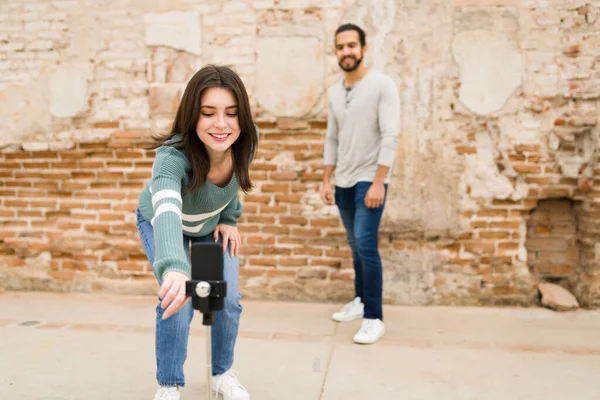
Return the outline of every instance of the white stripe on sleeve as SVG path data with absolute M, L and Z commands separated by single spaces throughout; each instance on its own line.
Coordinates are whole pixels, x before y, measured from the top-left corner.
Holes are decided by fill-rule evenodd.
M 163 199 L 168 198 L 173 198 L 177 199 L 181 204 L 182 201 L 181 194 L 178 192 L 174 190 L 170 189 L 165 189 L 159 191 L 152 196 L 152 202 L 153 208 L 156 204 L 156 203 Z
M 180 220 L 181 218 L 181 211 L 178 206 L 175 205 L 175 204 L 167 203 L 159 206 L 156 211 L 154 216 L 151 221 L 151 224 L 154 225 L 154 222 L 159 215 L 165 212 L 172 212 L 176 213 Z

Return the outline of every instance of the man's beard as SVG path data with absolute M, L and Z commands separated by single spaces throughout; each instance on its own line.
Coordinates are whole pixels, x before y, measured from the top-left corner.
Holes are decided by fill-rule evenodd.
M 360 65 L 364 57 L 362 57 L 359 59 L 357 59 L 353 56 L 345 56 L 338 64 L 343 71 L 347 72 L 351 72 L 356 70 Z M 349 58 L 352 59 L 356 62 L 349 67 L 344 66 L 344 61 Z

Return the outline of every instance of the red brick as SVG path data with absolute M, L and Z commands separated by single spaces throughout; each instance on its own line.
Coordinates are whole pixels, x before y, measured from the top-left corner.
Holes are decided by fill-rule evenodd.
M 295 270 L 285 269 L 286 270 L 278 269 L 268 269 L 266 275 L 269 277 L 275 277 L 288 276 L 286 277 L 296 276 L 297 272 Z
M 7 207 L 27 208 L 29 204 L 29 202 L 25 200 L 21 200 L 5 199 L 4 202 L 4 206 Z
M 286 203 L 298 203 L 302 200 L 303 196 L 304 195 L 296 194 L 277 194 L 276 196 L 275 194 L 275 199 L 277 202 Z
M 244 202 L 258 203 L 267 204 L 271 201 L 271 196 L 265 195 L 245 195 L 244 198 Z
M 49 180 L 59 180 L 70 179 L 71 177 L 71 173 L 69 172 L 43 172 L 40 174 L 41 178 Z
M 36 189 L 56 190 L 59 189 L 59 183 L 57 182 L 34 182 L 33 187 Z M 63 188 L 63 189 L 68 190 L 67 188 Z M 62 185 L 65 182 L 61 182 Z
M 20 168 L 20 164 L 17 162 L 10 162 L 0 161 L 0 169 L 2 169 L 15 170 Z
M 261 205 L 260 209 L 261 213 L 270 214 L 279 214 L 286 213 L 287 209 L 285 206 L 269 206 Z
M 281 224 L 294 225 L 299 225 L 304 226 L 308 224 L 308 219 L 304 217 L 288 216 L 281 216 L 280 215 L 279 220 Z
M 68 259 L 63 259 L 62 262 L 62 267 L 63 269 L 72 270 L 85 271 L 88 269 L 86 264 L 84 262 Z
M 513 169 L 517 172 L 527 174 L 534 173 L 532 174 L 537 174 L 541 173 L 541 168 L 539 165 L 535 164 L 522 163 L 514 162 L 512 165 Z
M 80 161 L 79 163 L 80 169 L 89 169 L 96 170 L 104 167 L 104 162 L 102 161 L 84 160 L 86 161 Z M 109 157 L 111 156 L 113 155 L 109 155 Z
M 500 251 L 507 250 L 518 250 L 519 248 L 519 243 L 513 242 L 502 242 L 498 243 L 498 250 L 502 250 Z
M 86 158 L 88 153 L 84 151 L 70 151 L 66 152 L 62 152 L 60 157 L 64 160 L 79 160 L 84 159 Z
M 510 229 L 508 230 L 515 229 L 519 229 L 520 227 L 520 222 L 518 221 L 501 221 L 503 222 L 495 221 L 491 221 L 489 227 L 492 229 Z
M 251 215 L 247 215 L 246 218 L 249 223 L 271 224 L 275 224 L 275 217 L 273 216 L 269 216 Z
M 22 171 L 16 170 L 18 171 L 14 171 L 13 175 L 15 179 L 21 179 L 36 178 L 40 178 L 40 172 L 30 171 Z
M 78 144 L 78 148 L 82 150 L 102 150 L 106 148 L 106 142 L 81 142 L 79 143 Z M 71 152 L 69 153 L 74 153 L 72 152 Z
M 108 224 L 94 223 L 88 223 L 84 224 L 84 230 L 89 231 L 96 231 L 108 233 L 110 230 L 110 225 Z
M 268 237 L 252 236 L 247 239 L 247 243 L 250 244 L 255 244 L 274 245 L 275 243 L 275 238 L 273 237 Z
M 526 160 L 526 156 L 522 154 L 510 154 L 508 157 L 510 161 L 524 161 Z
M 269 247 L 264 247 L 262 250 L 262 254 L 265 255 L 279 255 L 288 256 L 292 254 L 292 249 L 288 248 L 279 247 L 273 246 L 267 246 Z
M 239 268 L 240 276 L 245 277 L 251 277 L 264 276 L 265 274 L 265 270 L 263 269 L 251 268 L 245 267 Z
M 304 181 L 315 181 L 320 182 L 323 178 L 323 174 L 321 173 L 311 173 L 305 172 L 301 174 L 301 180 Z
M 330 279 L 335 280 L 353 281 L 354 279 L 354 274 L 352 270 L 347 270 L 345 271 L 333 271 L 330 275 Z
M 494 199 L 492 203 L 493 205 L 502 206 L 514 206 L 522 204 L 520 202 L 520 201 L 509 200 L 503 199 Z
M 477 213 L 477 217 L 480 218 L 506 218 L 507 216 L 507 211 L 503 210 L 479 210 Z
M 143 158 L 145 154 L 141 151 L 116 151 L 115 154 L 116 158 L 121 159 L 136 159 Z
M 267 172 L 261 171 L 260 172 L 254 171 L 250 171 L 249 175 L 251 180 L 251 181 L 255 182 L 256 181 L 264 181 L 268 180 L 268 177 Z
M 276 258 L 270 257 L 251 257 L 249 260 L 249 264 L 253 266 L 259 266 L 274 267 L 278 265 L 278 262 Z
M 283 150 L 289 151 L 296 152 L 295 156 L 299 155 L 306 154 L 310 147 L 308 144 L 291 143 L 287 143 L 283 145 Z
M 321 232 L 321 229 L 311 228 L 292 228 L 292 235 L 299 236 L 320 236 Z
M 326 250 L 325 253 L 326 256 L 330 257 L 347 258 L 351 258 L 353 253 L 349 250 Z
M 281 266 L 297 266 L 299 267 L 304 266 L 308 266 L 308 259 L 303 257 L 301 258 L 283 257 L 278 261 L 278 265 Z
M 309 185 L 305 183 L 295 183 L 291 185 L 291 192 L 294 193 L 305 193 L 307 190 Z
M 510 236 L 508 232 L 502 231 L 484 231 L 478 233 L 480 239 L 506 239 Z
M 544 177 L 528 176 L 524 178 L 526 183 L 542 185 L 549 185 L 554 184 L 558 182 L 558 177 Z
M 477 148 L 473 146 L 457 146 L 455 149 L 458 154 L 476 154 L 477 152 Z
M 518 152 L 539 152 L 540 148 L 540 146 L 538 145 L 529 145 L 521 144 L 515 146 L 515 150 Z
M 310 265 L 313 266 L 323 266 L 334 267 L 338 268 L 341 267 L 341 260 L 322 258 L 311 258 L 310 261 Z
M 122 215 L 116 214 L 100 214 L 99 217 L 99 221 L 123 221 L 125 220 L 125 216 L 121 214 Z M 96 209 L 99 207 L 95 207 L 92 209 Z
M 113 152 L 111 151 L 94 151 L 89 153 L 88 152 L 88 157 L 91 158 L 98 158 L 104 160 L 113 158 Z
M 62 161 L 64 162 L 52 162 L 51 164 L 51 168 L 58 169 L 68 169 L 73 170 L 77 168 L 77 163 L 75 162 L 66 162 Z
M 113 168 L 121 170 L 126 169 L 133 169 L 135 164 L 133 163 L 135 162 L 117 161 L 107 161 L 106 164 L 107 168 Z
M 57 202 L 55 201 L 30 201 L 30 207 L 35 208 L 56 208 L 57 206 Z
M 294 248 L 292 252 L 293 255 L 302 255 L 317 256 L 321 256 L 323 255 L 323 251 L 322 249 L 314 248 Z
M 261 187 L 261 191 L 264 193 L 288 193 L 290 189 L 290 188 L 289 184 L 263 184 Z
M 92 182 L 91 184 L 90 182 L 90 187 L 92 190 L 111 189 L 116 189 L 119 187 L 117 182 Z
M 19 188 L 26 187 L 26 188 L 33 187 L 33 185 L 31 182 L 19 181 L 9 181 L 5 182 L 5 184 L 6 187 L 15 187 Z
M 495 249 L 495 242 L 487 240 L 483 240 L 479 241 L 464 241 L 463 246 L 464 251 L 478 254 L 482 253 L 486 253 L 493 254 Z
M 265 226 L 262 228 L 262 232 L 267 233 L 279 235 L 286 235 L 290 233 L 290 229 L 289 227 L 279 226 Z
M 287 172 L 272 172 L 269 177 L 273 180 L 278 181 L 293 181 L 297 179 L 298 177 L 298 173 L 296 172 L 291 171 Z

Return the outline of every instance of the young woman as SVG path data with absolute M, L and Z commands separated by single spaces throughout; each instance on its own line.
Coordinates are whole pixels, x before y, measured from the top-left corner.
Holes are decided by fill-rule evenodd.
M 193 76 L 185 89 L 171 132 L 163 137 L 156 138 L 156 154 L 151 177 L 140 195 L 137 213 L 137 224 L 142 244 L 160 286 L 159 295 L 160 302 L 156 308 L 156 352 L 158 389 L 154 400 L 180 400 L 179 388 L 185 385 L 183 366 L 186 359 L 189 330 L 194 311 L 189 300 L 185 295 L 185 283 L 191 276 L 189 253 L 190 242 L 222 242 L 224 254 L 224 275 L 228 289 L 224 310 L 215 312 L 212 333 L 212 361 L 213 369 L 212 390 L 220 392 L 225 400 L 245 400 L 251 397 L 231 370 L 241 311 L 238 283 L 238 257 L 241 241 L 237 223 L 243 208 L 237 196 L 240 188 L 245 192 L 252 188 L 248 168 L 257 148 L 258 132 L 253 122 L 246 90 L 239 76 L 228 67 L 208 65 L 204 67 Z

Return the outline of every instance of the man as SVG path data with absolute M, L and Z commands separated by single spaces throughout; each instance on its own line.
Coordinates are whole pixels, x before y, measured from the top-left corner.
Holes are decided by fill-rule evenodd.
M 355 276 L 356 298 L 331 316 L 335 321 L 344 322 L 364 318 L 360 329 L 353 338 L 355 343 L 370 344 L 379 340 L 385 333 L 382 311 L 382 264 L 378 249 L 378 230 L 383 210 L 400 127 L 400 102 L 397 87 L 389 76 L 364 66 L 362 62 L 367 49 L 364 31 L 356 25 L 347 24 L 339 27 L 335 35 L 335 51 L 339 65 L 344 72 L 344 78 L 333 85 L 328 92 L 328 122 L 326 135 L 324 159 L 325 168 L 321 193 L 322 200 L 327 204 L 335 203 L 338 207 L 352 253 Z M 335 169 L 335 200 L 333 196 L 331 176 Z

